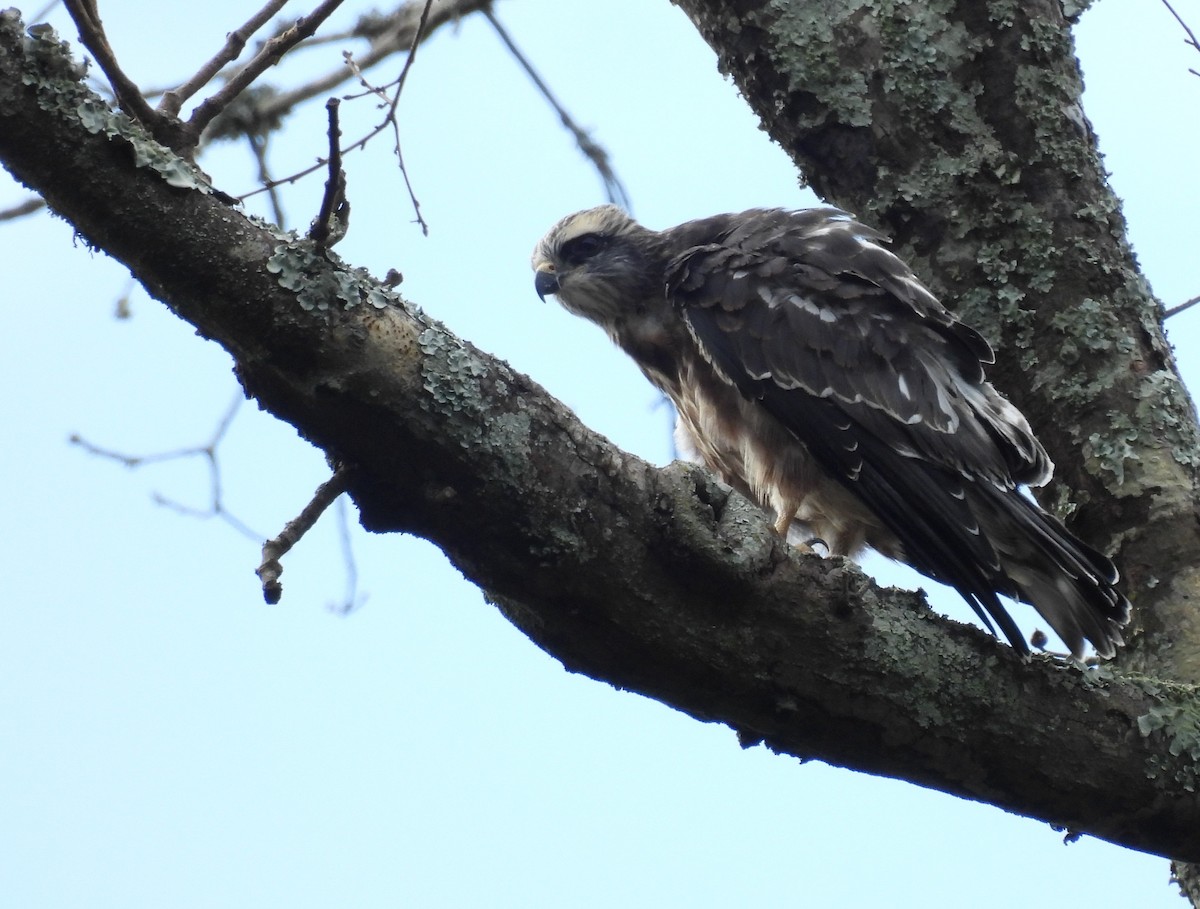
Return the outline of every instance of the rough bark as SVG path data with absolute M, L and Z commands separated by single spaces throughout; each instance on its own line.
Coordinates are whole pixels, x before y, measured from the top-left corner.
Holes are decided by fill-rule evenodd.
M 79 85 L 77 69 L 49 34 L 26 38 L 14 13 L 0 14 L 0 160 L 92 244 L 125 263 L 151 294 L 232 353 L 247 393 L 351 469 L 350 489 L 368 529 L 414 532 L 436 542 L 533 640 L 573 669 L 658 699 L 703 720 L 728 723 L 748 742 L 877 774 L 899 777 L 1139 849 L 1191 860 L 1200 859 L 1200 798 L 1195 793 L 1199 709 L 1191 689 L 1107 671 L 1088 673 L 1046 659 L 1023 663 L 983 632 L 932 616 L 917 595 L 878 589 L 850 564 L 799 555 L 773 535 L 757 511 L 691 466 L 658 470 L 612 447 L 526 378 L 455 337 L 365 274 L 238 213 L 188 167 Z
M 1082 83 L 1060 0 L 977 3 L 932 0 L 918 4 L 844 0 L 817 4 L 771 0 L 679 0 L 776 141 L 789 152 L 818 193 L 885 229 L 948 305 L 959 310 L 1001 352 L 991 376 L 1027 413 L 1059 467 L 1045 503 L 1074 509 L 1067 521 L 1080 535 L 1114 554 L 1136 607 L 1124 665 L 1186 681 L 1200 682 L 1200 617 L 1192 605 L 1200 595 L 1200 533 L 1196 468 L 1200 463 L 1195 414 L 1161 330 L 1161 309 L 1139 273 L 1126 239 L 1119 203 L 1110 190 L 1081 103 Z

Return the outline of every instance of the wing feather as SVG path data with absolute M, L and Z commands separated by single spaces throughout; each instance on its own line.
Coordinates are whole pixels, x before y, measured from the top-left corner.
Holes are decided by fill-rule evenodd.
M 991 350 L 977 333 L 955 320 L 897 257 L 879 245 L 878 235 L 833 209 L 756 212 L 720 242 L 691 247 L 668 266 L 668 293 L 694 331 L 697 320 L 710 318 L 726 336 L 733 383 L 742 376 L 834 400 L 888 443 L 940 465 L 1007 484 L 1045 482 L 1053 466 L 1021 414 L 983 380 L 983 364 L 992 360 Z
M 984 380 L 983 365 L 993 361 L 991 349 L 977 333 L 957 321 L 882 242 L 882 237 L 835 209 L 749 212 L 713 241 L 690 246 L 668 265 L 666 292 L 709 362 L 746 397 L 757 400 L 808 449 L 825 471 L 855 493 L 900 540 L 905 560 L 924 573 L 957 588 L 991 629 L 993 619 L 1017 648 L 1026 649 L 1023 638 L 997 597 L 997 592 L 1032 601 L 1075 653 L 1086 636 L 1102 652 L 1111 651 L 1129 604 L 1112 588 L 1116 573 L 1106 558 L 1075 540 L 1058 523 L 1016 492 L 1018 484 L 1045 482 L 1053 467 L 1022 415 Z

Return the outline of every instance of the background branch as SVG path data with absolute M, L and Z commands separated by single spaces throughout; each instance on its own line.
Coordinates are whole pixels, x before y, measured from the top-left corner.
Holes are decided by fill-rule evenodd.
M 0 211 L 0 221 L 4 221 L 15 220 L 28 215 L 41 211 L 45 206 L 45 201 L 35 196 Z
M 1163 3 L 1183 29 L 1187 36 L 1187 41 L 1186 43 L 1198 51 L 1200 51 L 1200 43 L 1197 39 L 1195 34 L 1185 21 L 1174 8 L 1168 0 L 1162 0 Z M 1200 72 L 1193 68 L 1188 71 L 1195 75 L 1200 76 Z
M 487 18 L 502 41 L 543 97 L 555 111 L 563 127 L 572 134 L 580 150 L 596 169 L 603 184 L 607 200 L 632 213 L 632 203 L 627 190 L 611 166 L 606 150 L 595 142 L 588 133 L 579 126 L 555 96 L 489 7 L 482 10 L 482 14 Z

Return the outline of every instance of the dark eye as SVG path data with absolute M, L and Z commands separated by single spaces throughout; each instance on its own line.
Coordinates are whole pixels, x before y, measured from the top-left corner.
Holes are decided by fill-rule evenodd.
M 581 235 L 564 242 L 560 251 L 561 258 L 571 265 L 578 265 L 593 257 L 603 250 L 607 244 L 607 238 L 599 234 L 591 233 Z

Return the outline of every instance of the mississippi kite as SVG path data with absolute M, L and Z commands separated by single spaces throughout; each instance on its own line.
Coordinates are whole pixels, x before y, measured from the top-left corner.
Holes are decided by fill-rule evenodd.
M 1031 603 L 1078 658 L 1088 640 L 1100 656 L 1112 656 L 1130 609 L 1111 561 L 1078 539 L 1018 489 L 1047 482 L 1054 467 L 1023 415 L 985 380 L 983 366 L 995 360 L 987 341 L 944 308 L 906 264 L 885 247 L 885 237 L 836 209 L 754 210 L 693 221 L 658 233 L 643 227 L 612 204 L 568 215 L 539 241 L 532 258 L 538 295 L 554 294 L 567 310 L 599 324 L 676 406 L 678 445 L 773 515 L 776 529 L 786 536 L 798 521 L 833 554 L 853 556 L 866 545 L 958 590 L 990 629 L 994 620 L 1014 647 L 1026 654 L 1029 646 L 997 595 Z

